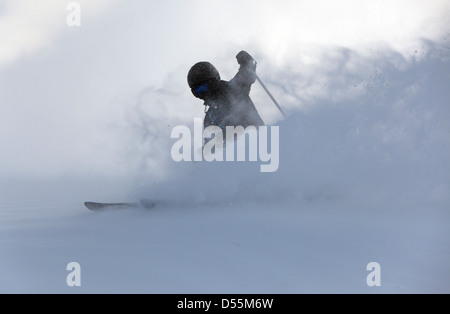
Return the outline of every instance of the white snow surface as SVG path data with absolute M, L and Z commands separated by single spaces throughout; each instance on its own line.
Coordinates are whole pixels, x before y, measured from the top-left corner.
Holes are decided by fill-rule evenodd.
M 449 60 L 430 48 L 430 53 L 419 61 L 406 62 L 400 67 L 390 60 L 375 65 L 368 63 L 377 71 L 352 77 L 345 67 L 327 77 L 329 84 L 335 84 L 329 95 L 309 99 L 302 112 L 292 109 L 288 118 L 273 124 L 280 126 L 280 167 L 276 173 L 259 173 L 259 162 L 166 162 L 173 171 L 166 180 L 154 180 L 149 176 L 127 182 L 98 176 L 93 177 L 2 181 L 0 228 L 0 292 L 5 293 L 22 292 L 31 293 L 318 293 L 450 293 L 449 132 Z M 133 201 L 142 198 L 153 198 L 166 201 L 152 210 L 140 209 L 93 213 L 83 207 L 83 201 Z M 78 262 L 81 267 L 81 287 L 69 287 L 66 283 L 68 262 Z M 381 265 L 381 287 L 368 287 L 366 265 L 375 261 Z M 298 100 L 306 88 L 299 80 Z M 283 74 L 295 80 L 295 71 Z M 281 92 L 273 85 L 274 93 Z

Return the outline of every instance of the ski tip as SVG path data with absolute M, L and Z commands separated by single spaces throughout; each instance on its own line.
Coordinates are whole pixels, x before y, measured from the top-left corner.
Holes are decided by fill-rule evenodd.
M 94 202 L 84 202 L 85 207 L 86 207 L 91 210 L 95 209 L 96 207 L 96 203 Z

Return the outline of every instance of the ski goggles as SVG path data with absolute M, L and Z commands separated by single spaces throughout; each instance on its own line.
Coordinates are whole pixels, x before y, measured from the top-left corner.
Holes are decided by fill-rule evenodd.
M 193 89 L 193 91 L 194 95 L 200 98 L 206 94 L 208 91 L 209 93 L 209 88 L 208 84 L 203 84 Z

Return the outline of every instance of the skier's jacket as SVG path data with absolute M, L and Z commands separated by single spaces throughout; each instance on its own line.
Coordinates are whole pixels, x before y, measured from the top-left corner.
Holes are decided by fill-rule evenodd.
M 214 83 L 211 87 L 211 95 L 206 99 L 204 104 L 210 108 L 205 113 L 204 124 L 204 128 L 211 126 L 219 126 L 223 131 L 225 137 L 226 126 L 241 126 L 245 128 L 249 126 L 263 126 L 264 122 L 257 111 L 254 104 L 249 96 L 251 85 L 256 81 L 256 63 L 249 62 L 241 65 L 238 72 L 233 79 L 227 82 L 222 80 Z

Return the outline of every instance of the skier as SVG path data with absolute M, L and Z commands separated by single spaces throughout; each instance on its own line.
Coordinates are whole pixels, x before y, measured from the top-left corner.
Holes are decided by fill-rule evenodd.
M 215 67 L 209 62 L 200 62 L 194 65 L 190 70 L 187 78 L 189 86 L 194 96 L 200 99 L 204 100 L 205 109 L 204 128 L 211 126 L 219 126 L 222 130 L 225 139 L 225 131 L 227 126 L 241 126 L 245 128 L 249 126 L 263 126 L 264 123 L 249 96 L 251 85 L 256 81 L 256 63 L 249 53 L 241 50 L 236 57 L 240 67 L 238 72 L 233 79 L 228 82 L 221 80 L 219 73 Z

